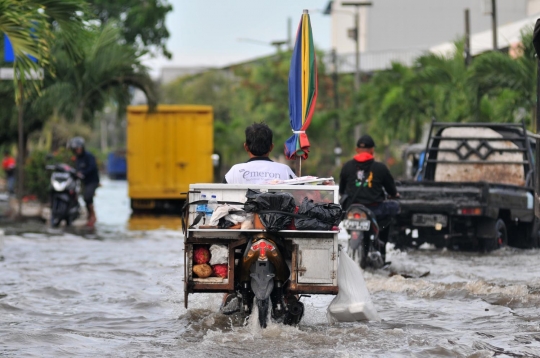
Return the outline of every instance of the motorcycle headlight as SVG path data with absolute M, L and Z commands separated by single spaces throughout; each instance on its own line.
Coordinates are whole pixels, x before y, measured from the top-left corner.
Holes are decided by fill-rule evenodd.
M 65 190 L 67 185 L 67 181 L 60 182 L 56 181 L 54 181 L 53 180 L 52 185 L 54 189 L 54 190 L 60 192 Z

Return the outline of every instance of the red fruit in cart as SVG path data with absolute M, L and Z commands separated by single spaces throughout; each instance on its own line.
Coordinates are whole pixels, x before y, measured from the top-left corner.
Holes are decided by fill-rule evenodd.
M 226 264 L 217 264 L 213 266 L 212 267 L 213 271 L 215 276 L 223 278 L 227 278 L 228 276 L 228 265 Z
M 194 250 L 193 257 L 195 264 L 205 264 L 209 262 L 210 258 L 210 253 L 207 247 L 199 247 Z

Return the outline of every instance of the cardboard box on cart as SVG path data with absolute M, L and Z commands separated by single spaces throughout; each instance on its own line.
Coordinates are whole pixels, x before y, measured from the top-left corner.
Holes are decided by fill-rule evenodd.
M 186 308 L 188 294 L 198 292 L 232 292 L 235 287 L 235 280 L 238 273 L 238 265 L 250 236 L 265 231 L 264 229 L 239 230 L 231 229 L 207 229 L 185 228 L 185 249 L 184 258 L 185 268 L 184 279 Z M 337 294 L 337 260 L 338 248 L 337 231 L 282 230 L 274 234 L 281 236 L 291 253 L 291 259 L 288 263 L 291 274 L 288 284 L 291 291 L 296 293 L 317 294 Z M 262 192 L 290 192 L 293 196 L 298 207 L 305 197 L 315 202 L 338 203 L 338 186 L 314 185 L 256 185 L 234 184 L 191 184 L 188 196 L 189 204 L 200 200 L 203 193 L 208 197 L 215 194 L 219 203 L 236 203 L 241 207 L 246 200 L 246 193 L 249 189 L 258 190 Z M 193 249 L 199 245 L 211 245 L 218 244 L 226 245 L 229 249 L 228 274 L 226 278 L 209 277 L 202 279 L 193 274 Z M 186 215 L 188 228 L 196 218 L 196 205 L 188 205 Z

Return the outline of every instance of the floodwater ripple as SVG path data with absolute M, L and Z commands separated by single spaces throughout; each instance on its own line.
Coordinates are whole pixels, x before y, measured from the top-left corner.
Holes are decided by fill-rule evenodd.
M 306 314 L 298 328 L 271 323 L 265 330 L 258 328 L 256 316 L 247 321 L 240 317 L 219 315 L 220 294 L 194 294 L 189 296 L 189 308 L 185 310 L 183 299 L 183 238 L 179 231 L 162 228 L 157 230 L 128 230 L 129 208 L 125 183 L 105 181 L 96 198 L 99 223 L 95 231 L 76 229 L 51 231 L 39 223 L 28 224 L 27 228 L 16 225 L 5 227 L 4 247 L 0 264 L 0 356 L 13 357 L 221 357 L 257 355 L 263 357 L 488 357 L 495 356 L 540 357 L 540 250 L 520 250 L 507 248 L 488 254 L 466 253 L 436 250 L 402 252 L 390 250 L 392 276 L 389 271 L 365 272 L 364 277 L 382 321 L 375 323 L 368 322 L 328 324 L 325 311 L 333 296 L 315 295 L 305 299 Z

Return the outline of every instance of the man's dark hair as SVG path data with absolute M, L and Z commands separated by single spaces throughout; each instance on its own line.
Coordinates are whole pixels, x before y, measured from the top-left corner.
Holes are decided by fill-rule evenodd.
M 245 142 L 249 150 L 253 155 L 258 156 L 262 156 L 270 152 L 273 141 L 273 134 L 271 129 L 264 123 L 255 123 L 246 128 L 245 133 Z
M 5 149 L 4 151 L 4 155 L 7 156 L 11 154 L 10 150 Z

